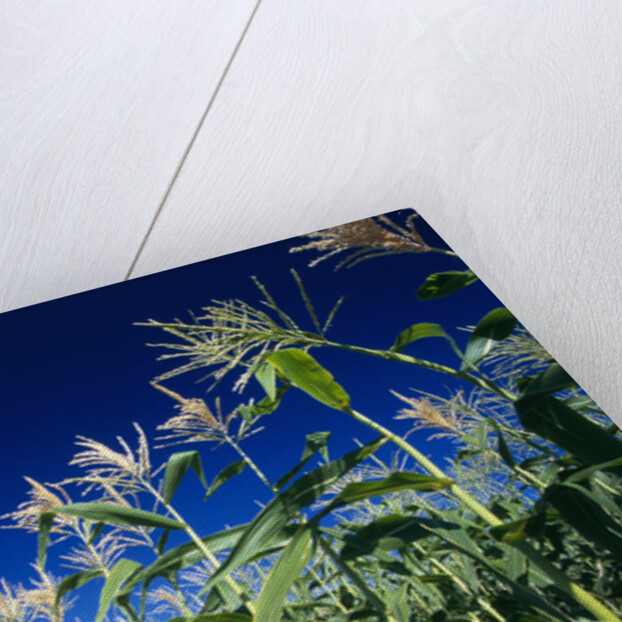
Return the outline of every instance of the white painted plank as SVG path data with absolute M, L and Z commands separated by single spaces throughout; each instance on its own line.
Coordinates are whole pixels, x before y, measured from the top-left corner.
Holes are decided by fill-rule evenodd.
M 415 206 L 618 423 L 622 414 L 622 361 L 619 234 L 621 229 L 619 165 L 622 134 L 621 114 L 620 4 L 615 0 L 594 3 L 580 0 L 546 2 L 349 0 L 317 2 L 264 0 L 133 275 L 145 274 L 394 209 Z
M 43 2 L 3 2 L 0 11 L 0 270 L 0 310 L 6 310 L 122 280 L 127 272 L 172 177 L 233 52 L 254 7 L 254 0 L 190 0 L 182 2 L 159 0 L 78 2 L 78 0 Z

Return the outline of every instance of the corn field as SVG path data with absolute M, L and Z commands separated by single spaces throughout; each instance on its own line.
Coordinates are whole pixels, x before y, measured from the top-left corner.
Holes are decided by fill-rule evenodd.
M 342 299 L 321 319 L 299 273 L 291 270 L 291 283 L 306 308 L 306 317 L 293 317 L 254 276 L 260 304 L 239 300 L 214 300 L 187 322 L 143 320 L 135 328 L 164 340 L 154 344 L 168 369 L 151 383 L 170 404 L 171 416 L 158 425 L 160 436 L 151 440 L 137 423 L 135 446 L 121 437 L 114 448 L 82 435 L 76 438 L 77 450 L 70 463 L 76 476 L 51 484 L 29 479 L 29 497 L 3 519 L 3 526 L 31 531 L 38 550 L 31 587 L 12 583 L 8 577 L 0 582 L 0 622 L 72 621 L 72 607 L 87 586 L 98 590 L 96 622 L 278 622 L 282 621 L 451 622 L 622 621 L 622 439 L 620 431 L 551 356 L 503 307 L 489 311 L 470 331 L 465 348 L 451 336 L 457 327 L 428 322 L 395 327 L 395 340 L 384 349 L 332 340 L 331 327 L 340 311 Z M 336 428 L 347 417 L 374 437 L 338 457 L 331 454 L 331 430 L 321 430 L 292 441 L 300 445 L 300 461 L 270 478 L 260 460 L 246 451 L 246 440 L 260 431 L 266 418 L 288 417 L 288 396 L 298 391 L 314 407 L 332 409 Z M 427 245 L 416 229 L 414 214 L 403 223 L 382 216 L 310 234 L 305 244 L 290 250 L 315 254 L 310 267 L 338 256 L 337 270 L 390 254 L 454 253 Z M 440 375 L 447 388 L 445 393 L 391 391 L 395 426 L 379 420 L 352 399 L 345 382 L 317 360 L 328 350 L 346 352 L 353 365 L 367 357 Z M 212 533 L 202 533 L 175 503 L 182 487 L 201 485 L 201 507 L 209 508 L 212 495 L 223 486 L 235 497 L 236 477 L 249 472 L 271 497 L 249 522 Z M 447 299 L 478 281 L 470 269 L 433 273 L 415 287 L 419 300 Z M 250 382 L 261 387 L 263 396 L 225 412 L 217 395 L 226 376 L 242 398 Z M 209 382 L 210 399 L 181 393 L 175 386 L 176 377 L 195 374 Z M 434 340 L 453 357 L 454 365 L 417 357 L 420 340 Z M 227 446 L 238 458 L 216 473 L 209 470 L 206 451 Z M 428 457 L 425 434 L 455 448 L 443 463 Z M 60 578 L 47 571 L 52 557 L 69 570 Z M 167 448 L 167 459 L 158 467 L 152 460 L 153 448 Z

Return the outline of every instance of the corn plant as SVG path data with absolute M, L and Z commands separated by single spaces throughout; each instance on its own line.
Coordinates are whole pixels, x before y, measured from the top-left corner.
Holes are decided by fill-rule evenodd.
M 47 579 L 53 598 L 44 604 L 20 595 L 27 590 L 2 583 L 0 621 L 67 620 L 68 597 L 90 581 L 101 583 L 97 620 L 192 622 L 349 621 L 531 621 L 622 620 L 622 441 L 619 430 L 505 308 L 494 309 L 471 328 L 467 346 L 461 349 L 445 327 L 431 322 L 396 328 L 394 344 L 382 349 L 330 339 L 329 335 L 341 298 L 322 322 L 297 272 L 291 272 L 308 313 L 309 331 L 282 308 L 258 279 L 253 278 L 262 298 L 259 307 L 242 300 L 214 301 L 188 323 L 148 321 L 142 324 L 174 338 L 156 346 L 165 349 L 161 359 L 177 364 L 154 380 L 153 386 L 172 400 L 179 412 L 160 424 L 159 446 L 231 447 L 238 459 L 216 474 L 208 473 L 199 448 L 173 452 L 160 467 L 152 466 L 148 440 L 139 425 L 136 451 L 122 438 L 117 449 L 78 436 L 79 451 L 71 461 L 82 473 L 55 485 L 31 481 L 31 498 L 7 517 L 15 526 L 38 533 L 37 573 Z M 286 411 L 286 395 L 294 390 L 375 432 L 376 438 L 337 458 L 329 457 L 330 433 L 322 430 L 301 439 L 302 458 L 273 481 L 245 447 L 246 439 L 261 430 L 262 419 Z M 395 419 L 412 423 L 411 431 L 400 434 L 357 407 L 344 385 L 312 355 L 323 349 L 340 349 L 355 359 L 364 356 L 434 371 L 456 385 L 445 395 L 393 393 Z M 403 227 L 383 216 L 310 235 L 311 243 L 291 250 L 321 251 L 320 260 L 348 252 L 338 268 L 390 253 L 452 252 L 426 245 L 410 217 Z M 248 468 L 271 497 L 248 523 L 202 535 L 173 503 L 178 489 L 190 474 L 201 484 L 206 502 L 222 486 L 234 487 L 236 476 Z M 186 397 L 167 386 L 176 376 L 201 370 L 213 390 L 229 374 L 237 374 L 233 389 L 241 395 L 254 378 L 266 394 L 260 401 L 247 400 L 225 415 L 218 397 L 211 408 L 204 399 Z M 469 270 L 432 274 L 418 289 L 422 300 L 451 295 L 477 280 Z M 420 440 L 423 429 L 454 444 L 454 452 L 446 467 L 429 459 Z M 74 547 L 60 556 L 75 572 L 53 582 L 45 572 L 50 541 Z M 432 338 L 444 342 L 456 358 L 454 366 L 415 356 L 418 341 Z M 380 448 L 393 447 L 391 461 L 380 458 Z M 183 534 L 182 544 L 168 545 L 172 533 Z M 74 503 L 73 488 L 90 500 Z

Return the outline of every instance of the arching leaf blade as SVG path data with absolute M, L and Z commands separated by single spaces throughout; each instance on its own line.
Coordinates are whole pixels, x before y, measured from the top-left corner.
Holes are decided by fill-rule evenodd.
M 326 370 L 308 353 L 298 349 L 292 348 L 275 351 L 264 359 L 276 367 L 293 385 L 309 394 L 313 398 L 332 408 L 343 411 L 349 410 L 350 404 L 350 398 L 343 388 L 335 381 L 332 375 Z

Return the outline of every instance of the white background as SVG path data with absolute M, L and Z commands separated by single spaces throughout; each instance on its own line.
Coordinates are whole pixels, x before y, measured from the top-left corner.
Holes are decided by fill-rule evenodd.
M 0 310 L 5 311 L 395 209 L 414 207 L 619 424 L 622 420 L 621 196 L 622 114 L 622 4 L 617 0 L 408 0 L 138 0 L 0 2 Z

